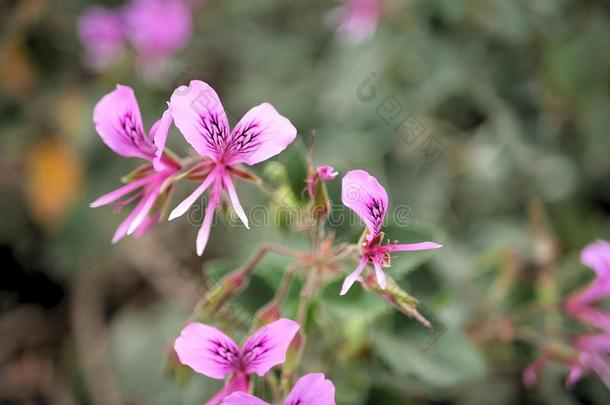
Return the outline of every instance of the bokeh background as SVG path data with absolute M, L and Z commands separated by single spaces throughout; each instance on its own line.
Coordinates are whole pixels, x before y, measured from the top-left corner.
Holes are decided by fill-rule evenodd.
M 610 46 L 610 2 L 603 0 L 387 0 L 374 38 L 356 44 L 338 36 L 325 15 L 341 3 L 323 0 L 206 1 L 193 10 L 193 37 L 159 76 L 142 74 L 129 50 L 119 64 L 102 72 L 88 68 L 77 34 L 77 19 L 92 2 L 69 0 L 3 0 L 0 11 L 0 404 L 194 404 L 208 398 L 221 384 L 199 375 L 177 379 L 167 361 L 169 347 L 198 297 L 223 274 L 250 255 L 262 239 L 306 247 L 307 239 L 272 223 L 249 230 L 219 221 L 202 259 L 194 251 L 198 209 L 188 218 L 161 224 L 142 238 L 127 238 L 112 246 L 109 239 L 125 214 L 115 215 L 111 207 L 92 209 L 87 204 L 119 184 L 119 178 L 139 163 L 118 157 L 105 147 L 92 126 L 92 107 L 119 82 L 135 88 L 147 127 L 158 118 L 175 87 L 195 78 L 207 81 L 217 90 L 233 124 L 253 105 L 268 100 L 299 129 L 299 139 L 272 164 L 259 166 L 254 171 L 292 189 L 298 197 L 304 185 L 304 159 L 312 128 L 317 130 L 315 161 L 332 165 L 342 174 L 355 167 L 374 173 L 389 190 L 391 204 L 409 206 L 399 224 L 390 224 L 391 237 L 408 241 L 425 234 L 446 246 L 430 255 L 401 255 L 390 271 L 407 291 L 421 299 L 424 314 L 432 319 L 437 331 L 433 335 L 356 286 L 349 296 L 338 298 L 338 281 L 319 294 L 314 310 L 313 342 L 303 367 L 308 371 L 324 370 L 336 384 L 338 404 L 548 404 L 610 404 L 610 392 L 595 376 L 587 376 L 571 389 L 564 387 L 566 367 L 553 364 L 544 370 L 536 387 L 525 388 L 520 372 L 540 354 L 540 347 L 520 335 L 515 313 L 540 301 L 540 273 L 555 279 L 554 303 L 593 275 L 578 262 L 579 249 L 596 238 L 610 239 Z M 272 257 L 257 269 L 250 287 L 232 304 L 244 319 L 272 297 L 286 263 Z M 265 202 L 266 196 L 250 184 L 238 184 L 244 207 Z M 338 241 L 354 242 L 359 227 L 336 226 Z M 175 128 L 168 143 L 181 155 L 191 153 Z M 340 181 L 329 182 L 331 198 L 338 203 Z M 173 205 L 193 188 L 186 184 L 179 187 Z M 122 5 L 119 0 L 96 3 L 111 7 Z M 543 320 L 533 319 L 527 326 L 536 329 Z

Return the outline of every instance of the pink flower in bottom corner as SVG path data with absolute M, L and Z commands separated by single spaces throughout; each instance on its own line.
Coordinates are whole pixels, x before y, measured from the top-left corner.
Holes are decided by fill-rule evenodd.
M 216 328 L 200 323 L 190 323 L 182 330 L 180 335 L 175 342 L 174 347 L 180 362 L 190 367 L 195 371 L 214 379 L 223 379 L 230 375 L 229 380 L 223 389 L 205 404 L 214 405 L 219 404 L 222 399 L 234 392 L 248 390 L 249 380 L 249 374 L 255 373 L 259 376 L 264 376 L 271 368 L 284 362 L 288 347 L 300 327 L 298 323 L 288 319 L 282 318 L 263 327 L 254 332 L 246 341 L 241 348 L 230 338 Z
M 333 383 L 325 378 L 324 374 L 320 373 L 311 373 L 300 378 L 296 383 L 291 391 L 281 405 L 335 405 L 335 389 Z M 224 399 L 221 405 L 270 405 L 270 404 L 258 398 L 243 392 L 236 392 Z
M 570 297 L 566 303 L 566 312 L 575 318 L 588 323 L 610 334 L 610 314 L 594 306 L 596 302 L 604 298 L 610 297 L 610 243 L 606 241 L 600 240 L 590 244 L 584 248 L 581 254 L 581 260 L 584 265 L 594 270 L 595 274 L 595 278 L 588 287 Z
M 337 31 L 345 36 L 350 41 L 354 43 L 360 43 L 373 37 L 377 28 L 381 12 L 381 7 L 380 0 L 343 0 L 345 4 L 331 11 L 328 15 L 328 19 L 332 24 L 337 26 Z
M 382 245 L 384 235 L 381 229 L 388 206 L 388 197 L 386 191 L 373 176 L 362 170 L 351 170 L 344 176 L 342 184 L 342 200 L 343 204 L 354 211 L 364 222 L 368 230 L 365 240 L 362 246 L 362 257 L 355 271 L 346 278 L 341 289 L 341 295 L 346 294 L 349 289 L 359 278 L 369 261 L 375 269 L 377 282 L 381 288 L 385 288 L 386 277 L 381 267 L 390 267 L 390 253 L 398 251 L 415 251 L 442 248 L 442 245 L 432 242 L 423 242 L 411 244 L 390 244 Z
M 253 165 L 273 157 L 282 151 L 295 139 L 297 131 L 290 121 L 281 115 L 269 103 L 263 103 L 249 110 L 231 130 L 223 107 L 215 91 L 205 82 L 193 80 L 188 86 L 182 86 L 175 90 L 170 100 L 170 109 L 175 123 L 188 143 L 202 156 L 211 159 L 207 164 L 207 175 L 202 184 L 170 213 L 169 220 L 182 216 L 208 188 L 212 187 L 203 222 L 196 239 L 197 254 L 202 255 L 210 234 L 213 216 L 218 205 L 222 193 L 225 189 L 236 213 L 248 229 L 248 219 L 239 201 L 232 178 L 239 169 L 240 164 Z
M 133 91 L 130 87 L 118 85 L 116 89 L 102 98 L 95 106 L 93 116 L 97 132 L 108 147 L 120 156 L 141 158 L 149 162 L 131 174 L 128 184 L 97 199 L 89 205 L 94 208 L 115 202 L 121 198 L 130 195 L 129 197 L 119 202 L 119 208 L 137 200 L 135 208 L 120 225 L 112 238 L 113 244 L 126 235 L 134 233 L 139 236 L 160 220 L 164 204 L 173 186 L 169 180 L 181 169 L 181 165 L 173 158 L 164 153 L 164 147 L 172 121 L 169 111 L 165 111 L 162 116 L 152 127 L 148 134 L 144 130 L 139 107 Z

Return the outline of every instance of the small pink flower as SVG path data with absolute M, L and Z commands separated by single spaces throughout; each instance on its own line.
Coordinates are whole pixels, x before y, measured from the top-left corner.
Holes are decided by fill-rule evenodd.
M 594 306 L 595 303 L 602 299 L 610 296 L 610 242 L 600 240 L 590 244 L 584 248 L 581 254 L 581 262 L 595 271 L 595 278 L 587 288 L 571 296 L 566 303 L 566 312 L 575 318 L 586 322 L 610 334 L 610 314 Z
M 180 362 L 190 367 L 195 371 L 213 379 L 223 379 L 230 375 L 229 380 L 225 387 L 205 404 L 210 405 L 218 404 L 225 397 L 237 391 L 248 391 L 249 375 L 254 373 L 262 377 L 274 366 L 281 364 L 285 361 L 287 349 L 300 327 L 298 323 L 284 318 L 267 325 L 254 332 L 245 342 L 241 348 L 230 338 L 216 328 L 199 323 L 190 323 L 182 330 L 180 335 L 175 342 L 174 347 Z
M 140 62 L 154 70 L 157 64 L 166 62 L 174 54 L 184 48 L 191 36 L 192 26 L 191 12 L 188 4 L 181 0 L 133 0 L 125 6 L 122 13 L 124 21 L 126 35 L 140 57 Z
M 380 0 L 343 0 L 345 4 L 337 9 L 332 10 L 329 14 L 328 18 L 333 24 L 337 25 L 337 31 L 345 36 L 350 42 L 358 43 L 372 38 L 376 31 L 381 12 L 381 7 Z
M 98 6 L 94 6 L 85 11 L 80 17 L 78 21 L 78 35 L 81 42 L 86 49 L 88 62 L 96 69 L 104 69 L 116 63 L 120 58 L 124 50 L 124 43 L 125 41 L 121 18 L 119 14 L 111 10 Z
M 183 215 L 196 200 L 212 185 L 212 189 L 206 210 L 204 220 L 197 237 L 196 246 L 198 255 L 202 254 L 209 238 L 213 216 L 220 199 L 223 189 L 227 192 L 236 213 L 248 229 L 248 219 L 239 201 L 232 179 L 232 172 L 238 164 L 253 165 L 268 159 L 284 150 L 296 137 L 296 129 L 289 120 L 281 115 L 268 103 L 261 104 L 249 110 L 233 129 L 229 131 L 229 124 L 223 107 L 215 91 L 207 84 L 201 81 L 191 81 L 189 86 L 182 86 L 175 90 L 170 100 L 170 110 L 176 125 L 187 141 L 200 155 L 211 159 L 208 175 L 199 187 L 170 213 L 169 220 Z
M 354 211 L 363 221 L 366 225 L 368 232 L 362 247 L 363 255 L 355 271 L 346 278 L 342 286 L 341 295 L 345 295 L 354 282 L 358 280 L 367 263 L 371 262 L 375 269 L 377 282 L 381 288 L 385 288 L 386 278 L 382 267 L 390 267 L 390 253 L 397 251 L 414 251 L 440 248 L 442 245 L 432 242 L 423 242 L 412 244 L 392 244 L 382 245 L 384 235 L 381 229 L 387 209 L 388 203 L 387 192 L 372 175 L 362 170 L 354 170 L 349 172 L 344 176 L 342 186 L 342 198 L 343 204 Z
M 325 378 L 324 374 L 320 373 L 311 373 L 300 378 L 296 383 L 291 391 L 283 402 L 282 405 L 335 405 L 335 389 L 333 383 Z M 224 399 L 221 405 L 271 405 L 266 402 L 244 392 L 236 392 Z
M 577 382 L 586 372 L 593 372 L 603 381 L 606 386 L 610 388 L 610 335 L 587 335 L 577 337 L 574 342 L 574 347 L 580 350 L 577 362 L 571 365 L 569 374 L 566 380 L 566 384 L 570 386 Z
M 155 123 L 148 134 L 144 130 L 139 107 L 133 91 L 130 87 L 118 85 L 116 90 L 104 96 L 94 108 L 93 118 L 98 133 L 107 146 L 120 156 L 140 158 L 151 162 L 138 170 L 137 175 L 130 183 L 97 199 L 89 205 L 94 208 L 114 202 L 120 198 L 138 190 L 135 194 L 119 203 L 119 207 L 138 200 L 135 208 L 118 228 L 112 240 L 114 244 L 124 236 L 134 233 L 138 236 L 147 231 L 151 226 L 159 221 L 161 208 L 156 206 L 158 202 L 166 199 L 172 187 L 167 181 L 181 169 L 180 164 L 163 153 L 172 118 L 168 110 L 164 112 L 162 118 Z
M 319 178 L 323 181 L 329 181 L 334 179 L 338 174 L 338 173 L 332 166 L 326 165 L 322 165 L 317 168 L 317 174 Z
M 315 191 L 318 181 L 326 182 L 334 179 L 339 173 L 331 166 L 327 165 L 321 165 L 316 169 L 315 173 L 309 174 L 306 181 L 308 193 L 311 199 L 314 200 L 316 199 Z

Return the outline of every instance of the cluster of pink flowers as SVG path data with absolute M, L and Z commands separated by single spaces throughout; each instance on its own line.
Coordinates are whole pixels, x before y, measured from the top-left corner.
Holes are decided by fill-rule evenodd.
M 124 7 L 114 10 L 109 9 L 99 6 L 95 6 L 85 11 L 79 20 L 78 27 L 79 37 L 87 52 L 87 61 L 94 68 L 102 70 L 116 64 L 121 58 L 128 42 L 136 50 L 140 67 L 147 72 L 153 72 L 161 70 L 171 57 L 185 46 L 191 36 L 192 24 L 190 7 L 186 0 L 130 0 Z
M 600 240 L 589 245 L 581 252 L 581 260 L 583 264 L 595 271 L 595 278 L 587 287 L 571 296 L 566 303 L 566 312 L 574 318 L 593 328 L 597 332 L 584 334 L 575 337 L 573 345 L 579 352 L 577 359 L 570 367 L 567 383 L 572 384 L 579 380 L 583 374 L 590 372 L 597 374 L 606 385 L 610 388 L 610 313 L 603 311 L 595 306 L 601 299 L 610 297 L 610 243 Z
M 96 130 L 106 145 L 120 156 L 141 159 L 146 162 L 124 178 L 127 184 L 101 197 L 92 203 L 92 208 L 115 202 L 119 208 L 134 202 L 136 206 L 117 229 L 112 239 L 113 243 L 130 234 L 141 235 L 164 217 L 176 181 L 187 179 L 200 183 L 190 195 L 168 214 L 170 220 L 182 215 L 209 189 L 209 196 L 204 218 L 196 239 L 196 251 L 201 256 L 209 239 L 213 218 L 222 198 L 229 200 L 235 212 L 247 228 L 248 218 L 239 200 L 234 183 L 235 178 L 253 178 L 247 167 L 264 161 L 280 153 L 294 141 L 298 132 L 291 122 L 267 102 L 251 108 L 231 130 L 224 108 L 216 92 L 203 81 L 191 81 L 189 86 L 180 86 L 171 95 L 167 108 L 149 130 L 145 130 L 135 93 L 130 87 L 120 85 L 101 99 L 95 107 L 93 115 Z M 263 377 L 270 369 L 285 362 L 287 350 L 301 326 L 297 322 L 283 318 L 270 323 L 253 333 L 241 347 L 219 330 L 201 323 L 190 323 L 183 329 L 174 346 L 178 359 L 195 371 L 215 379 L 226 379 L 226 385 L 208 401 L 207 405 L 268 404 L 251 395 L 251 379 L 253 374 Z M 387 192 L 374 177 L 362 170 L 353 170 L 344 175 L 342 187 L 342 203 L 357 213 L 366 226 L 360 249 L 360 261 L 355 271 L 345 279 L 341 293 L 345 294 L 355 281 L 365 282 L 361 274 L 368 263 L 372 263 L 379 288 L 385 289 L 386 277 L 382 269 L 389 266 L 391 252 L 433 249 L 442 246 L 432 242 L 409 244 L 382 244 L 385 236 L 381 230 L 388 207 Z M 302 376 L 284 400 L 284 405 L 335 405 L 333 384 L 321 372 Z M 322 207 L 327 196 L 324 183 L 332 180 L 339 174 L 332 166 L 322 165 L 314 169 L 311 161 L 306 184 L 313 203 L 322 200 Z M 173 123 L 198 155 L 182 160 L 164 146 Z M 318 220 L 326 216 L 322 210 Z
M 587 287 L 571 295 L 565 303 L 565 312 L 571 317 L 586 326 L 589 331 L 578 334 L 573 338 L 570 347 L 577 353 L 555 353 L 551 351 L 546 352 L 523 372 L 523 381 L 529 387 L 537 382 L 537 376 L 551 359 L 567 365 L 570 370 L 565 383 L 570 386 L 577 382 L 582 376 L 588 373 L 594 373 L 610 388 L 610 314 L 595 306 L 601 299 L 610 297 L 610 242 L 599 240 L 585 247 L 581 254 L 581 260 L 584 265 L 594 270 L 595 278 Z
M 250 166 L 269 159 L 284 150 L 296 137 L 297 129 L 269 103 L 263 103 L 249 110 L 231 131 L 224 109 L 216 92 L 207 84 L 201 81 L 192 81 L 190 85 L 177 88 L 170 98 L 169 107 L 147 133 L 144 129 L 138 104 L 132 89 L 121 85 L 101 99 L 94 109 L 94 120 L 97 132 L 110 149 L 122 156 L 144 159 L 148 162 L 127 176 L 128 184 L 97 199 L 90 206 L 97 207 L 118 201 L 119 208 L 137 200 L 135 208 L 120 225 L 112 239 L 113 243 L 130 234 L 141 235 L 162 218 L 175 182 L 182 176 L 183 163 L 164 147 L 173 121 L 186 140 L 200 156 L 198 163 L 187 172 L 203 182 L 169 214 L 170 220 L 183 215 L 207 189 L 211 188 L 203 222 L 196 239 L 197 254 L 202 255 L 209 238 L 213 217 L 222 196 L 226 194 L 239 218 L 248 228 L 248 219 L 240 203 L 232 177 L 242 176 L 245 171 L 242 165 Z M 390 253 L 397 251 L 412 251 L 438 248 L 442 246 L 432 242 L 409 244 L 382 244 L 384 235 L 381 229 L 388 206 L 388 194 L 374 177 L 361 170 L 352 170 L 343 179 L 342 202 L 359 215 L 368 228 L 362 247 L 362 257 L 356 270 L 346 279 L 340 294 L 345 294 L 369 262 L 373 265 L 379 286 L 385 288 L 386 280 L 382 267 L 390 266 Z M 330 181 L 339 174 L 330 166 L 324 165 L 318 168 L 312 181 Z

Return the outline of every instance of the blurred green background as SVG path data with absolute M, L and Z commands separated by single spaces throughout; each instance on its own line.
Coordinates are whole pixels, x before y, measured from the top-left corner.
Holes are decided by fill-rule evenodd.
M 539 355 L 539 348 L 519 338 L 507 315 L 537 300 L 536 282 L 541 266 L 537 247 L 551 245 L 550 263 L 559 299 L 592 276 L 578 261 L 579 249 L 596 238 L 610 239 L 610 47 L 609 0 L 386 0 L 375 37 L 358 45 L 343 41 L 325 21 L 325 14 L 340 3 L 328 0 L 206 1 L 194 15 L 194 33 L 187 47 L 173 58 L 169 70 L 153 80 L 139 74 L 129 52 L 117 67 L 100 73 L 86 68 L 76 32 L 77 17 L 93 2 L 70 0 L 5 0 L 0 2 L 0 251 L 2 264 L 0 300 L 0 403 L 199 404 L 221 385 L 198 374 L 180 383 L 167 371 L 166 358 L 170 345 L 198 297 L 221 276 L 251 254 L 263 239 L 307 247 L 307 239 L 270 225 L 246 229 L 219 222 L 202 259 L 195 256 L 196 226 L 183 219 L 162 223 L 142 239 L 126 238 L 113 247 L 109 240 L 125 213 L 114 215 L 112 208 L 90 209 L 88 203 L 119 185 L 119 178 L 139 163 L 113 155 L 96 134 L 92 124 L 92 107 L 119 82 L 135 88 L 147 128 L 159 117 L 174 88 L 193 79 L 205 80 L 217 90 L 233 124 L 253 105 L 268 100 L 299 129 L 299 139 L 279 158 L 297 195 L 304 185 L 304 156 L 312 128 L 318 132 L 314 161 L 334 166 L 341 174 L 358 167 L 375 175 L 388 190 L 391 208 L 405 203 L 407 221 L 388 226 L 389 237 L 407 242 L 426 237 L 446 245 L 432 254 L 403 254 L 389 272 L 423 304 L 423 310 L 438 328 L 433 335 L 356 286 L 347 297 L 338 298 L 339 280 L 320 294 L 312 311 L 311 342 L 302 371 L 323 371 L 336 383 L 338 404 L 547 404 L 610 404 L 609 389 L 591 375 L 569 390 L 564 387 L 566 368 L 555 364 L 544 371 L 536 388 L 525 389 L 520 372 Z M 274 256 L 259 267 L 249 288 L 233 303 L 246 319 L 272 296 L 286 263 Z M 238 184 L 243 206 L 265 203 L 265 195 L 249 184 Z M 174 127 L 168 144 L 182 156 L 192 152 Z M 360 227 L 336 226 L 339 242 L 355 242 Z M 328 183 L 332 200 L 339 204 L 340 180 Z M 181 184 L 172 207 L 194 187 Z M 508 267 L 516 269 L 509 283 L 499 282 Z M 120 0 L 97 3 L 117 7 Z M 254 170 L 265 176 L 265 164 Z

